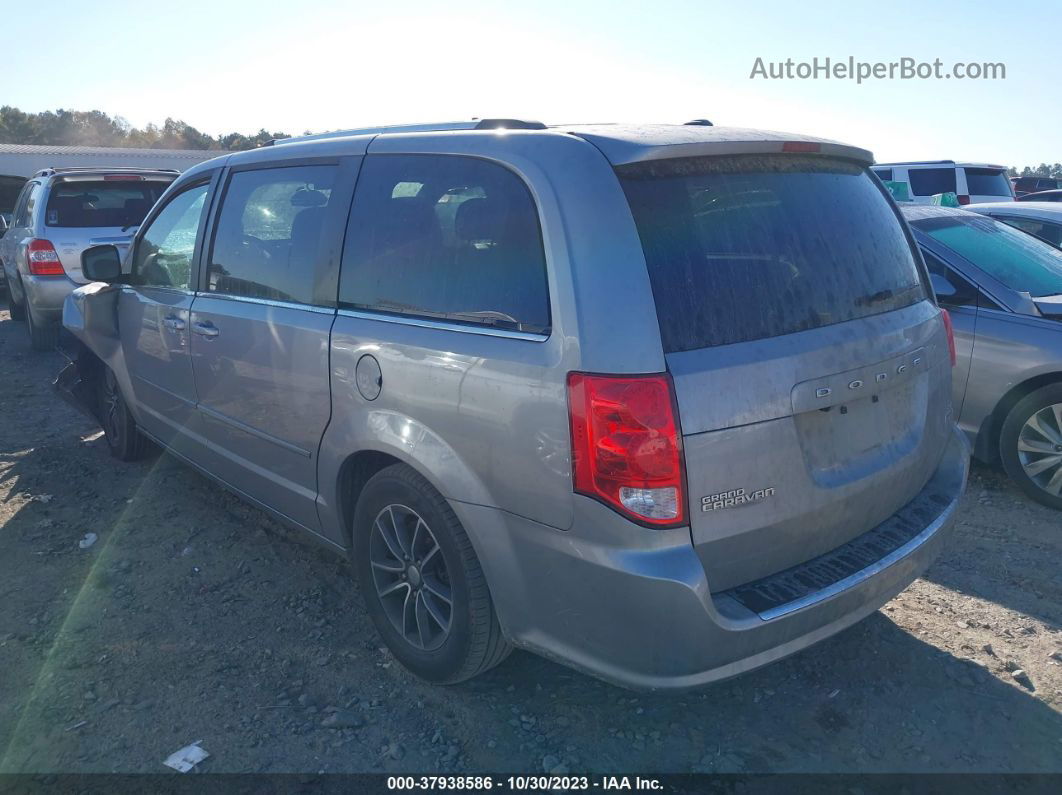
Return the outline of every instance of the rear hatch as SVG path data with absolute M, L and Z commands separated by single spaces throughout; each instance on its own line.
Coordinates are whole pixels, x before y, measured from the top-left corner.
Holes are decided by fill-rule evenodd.
M 129 248 L 133 234 L 157 199 L 176 176 L 127 174 L 75 175 L 56 179 L 51 185 L 44 217 L 46 237 L 53 245 L 68 276 L 76 283 L 87 282 L 81 271 L 81 253 L 91 246 L 108 244 L 116 246 L 123 260 Z
M 683 434 L 692 538 L 714 591 L 724 590 L 803 563 L 866 532 L 912 500 L 936 469 L 948 438 L 950 406 L 950 362 L 940 312 L 930 300 L 909 239 L 891 203 L 862 163 L 832 155 L 760 154 L 654 160 L 617 167 L 644 245 L 668 367 L 674 379 Z

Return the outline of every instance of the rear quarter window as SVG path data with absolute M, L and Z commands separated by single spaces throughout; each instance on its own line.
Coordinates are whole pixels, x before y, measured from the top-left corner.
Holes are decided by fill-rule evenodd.
M 956 192 L 956 171 L 954 167 L 945 168 L 909 168 L 908 177 L 912 192 L 915 196 L 929 196 L 949 192 Z
M 665 351 L 674 352 L 766 338 L 843 322 L 911 305 L 927 296 L 909 239 L 890 201 L 866 169 L 845 161 L 793 156 L 762 156 L 674 159 L 617 168 L 644 248 Z
M 340 281 L 340 304 L 347 308 L 449 321 L 457 324 L 547 335 L 551 327 L 545 257 L 536 207 L 530 192 L 517 175 L 500 165 L 476 158 L 450 155 L 371 155 L 366 158 L 358 180 L 346 238 Z

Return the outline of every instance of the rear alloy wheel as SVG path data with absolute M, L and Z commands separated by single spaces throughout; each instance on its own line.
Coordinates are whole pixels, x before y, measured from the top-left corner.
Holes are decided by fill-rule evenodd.
M 58 344 L 59 326 L 55 324 L 49 325 L 40 323 L 35 317 L 32 306 L 26 303 L 25 308 L 26 329 L 30 337 L 31 348 L 36 351 L 47 351 L 54 350 Z
M 1053 384 L 1035 391 L 1020 401 L 1012 410 L 1004 423 L 1001 438 L 1001 453 L 1004 466 L 1011 477 L 1029 496 L 1047 506 L 1062 510 L 1062 384 Z
M 98 386 L 98 401 L 99 417 L 109 449 L 112 455 L 122 461 L 133 461 L 142 457 L 146 448 L 146 441 L 139 431 L 125 401 L 113 372 L 110 368 L 104 367 L 99 377 Z
M 502 633 L 479 561 L 465 532 L 448 502 L 423 477 L 406 465 L 396 464 L 376 473 L 361 491 L 355 511 L 352 549 L 353 563 L 367 610 L 389 649 L 406 668 L 429 682 L 444 684 L 464 681 L 502 662 L 511 650 Z
M 434 650 L 442 646 L 449 634 L 453 618 L 453 597 L 448 570 L 438 542 L 427 523 L 412 509 L 404 505 L 390 504 L 381 511 L 373 522 L 369 547 L 369 554 L 376 594 L 394 630 L 416 649 L 424 651 Z

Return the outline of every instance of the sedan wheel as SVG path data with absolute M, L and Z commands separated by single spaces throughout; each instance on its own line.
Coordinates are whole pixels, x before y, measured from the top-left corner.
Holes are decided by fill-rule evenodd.
M 1018 441 L 1018 458 L 1027 476 L 1050 495 L 1062 498 L 1062 403 L 1057 403 L 1043 408 L 1030 416 L 1020 431 Z
M 1020 400 L 1009 412 L 1003 424 L 1000 436 L 1000 455 L 1006 472 L 1029 497 L 1045 505 L 1062 510 L 1062 383 L 1055 383 L 1040 388 Z

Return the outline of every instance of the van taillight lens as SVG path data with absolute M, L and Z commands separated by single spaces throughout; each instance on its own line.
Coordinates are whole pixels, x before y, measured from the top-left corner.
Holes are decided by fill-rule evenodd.
M 969 195 L 958 195 L 957 200 L 959 205 L 970 205 L 971 200 Z
M 642 376 L 617 376 L 569 373 L 568 388 L 573 460 L 573 478 L 575 491 L 598 499 L 638 522 L 660 527 L 684 524 L 686 515 L 681 440 L 671 378 L 665 374 Z
M 63 275 L 65 272 L 58 255 L 50 241 L 43 239 L 33 239 L 28 244 L 27 248 L 28 268 L 31 275 Z
M 949 313 L 946 309 L 940 309 L 946 333 L 950 356 L 951 365 L 954 367 L 957 362 L 957 356 L 952 319 Z

